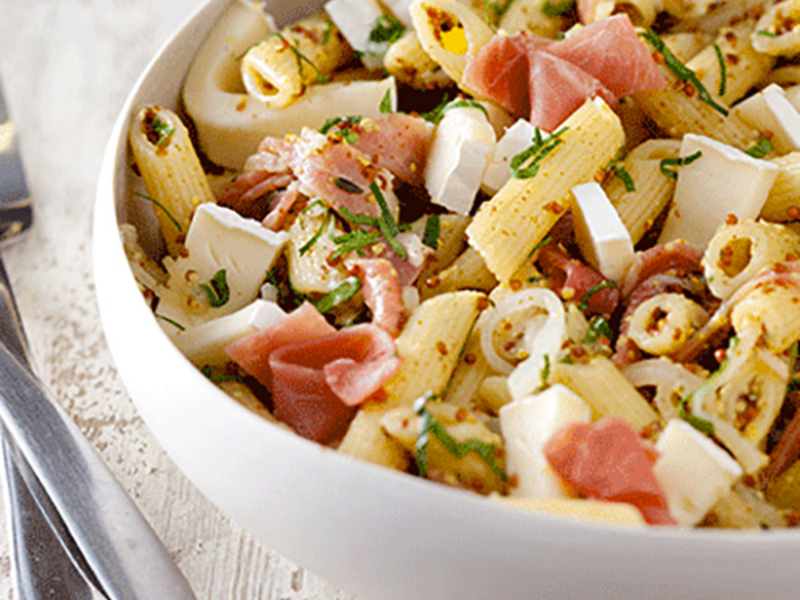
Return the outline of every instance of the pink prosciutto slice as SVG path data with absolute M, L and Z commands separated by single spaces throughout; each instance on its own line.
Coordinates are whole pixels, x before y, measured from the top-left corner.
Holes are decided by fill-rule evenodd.
M 657 455 L 651 447 L 647 447 L 632 427 L 624 420 L 612 417 L 606 417 L 592 423 L 573 423 L 556 432 L 543 448 L 544 455 L 554 472 L 569 485 L 586 498 L 628 503 L 638 508 L 647 522 L 653 525 L 674 525 L 675 521 L 670 514 L 666 497 L 653 471 L 653 462 Z
M 358 139 L 352 143 L 353 147 L 366 155 L 378 167 L 387 169 L 401 181 L 417 186 L 423 185 L 423 174 L 429 147 L 435 126 L 420 118 L 398 113 L 393 113 L 370 119 L 365 119 L 354 125 L 344 122 L 348 129 L 357 135 Z M 338 129 L 334 128 L 328 136 L 335 136 Z
M 620 14 L 593 23 L 566 38 L 547 47 L 546 51 L 571 63 L 597 79 L 616 96 L 622 98 L 644 90 L 664 89 L 667 83 L 647 46 L 638 37 L 628 15 Z
M 280 231 L 283 227 L 286 220 L 297 202 L 301 197 L 299 190 L 299 184 L 295 181 L 284 190 L 277 192 L 270 203 L 268 209 L 268 213 L 261 223 L 264 227 L 273 231 Z
M 553 244 L 549 244 L 540 250 L 538 258 L 538 263 L 543 273 L 551 279 L 551 288 L 565 299 L 580 303 L 585 299 L 587 307 L 586 314 L 594 314 L 601 315 L 607 318 L 615 311 L 620 299 L 620 292 L 616 286 L 603 286 L 610 283 L 608 279 L 590 266 L 577 259 L 570 258 Z
M 406 315 L 397 271 L 389 261 L 383 258 L 367 259 L 360 259 L 353 261 L 350 271 L 361 280 L 365 302 L 372 314 L 372 322 L 394 337 L 399 334 Z
M 464 73 L 464 83 L 479 94 L 496 102 L 518 117 L 527 117 L 533 124 L 551 132 L 588 98 L 600 96 L 613 107 L 619 98 L 640 91 L 665 88 L 666 83 L 650 53 L 637 36 L 627 15 L 618 15 L 592 24 L 566 39 L 556 42 L 523 33 L 508 37 L 496 36 L 469 61 Z
M 301 436 L 325 444 L 341 437 L 355 414 L 357 405 L 380 391 L 384 383 L 396 373 L 401 364 L 391 337 L 379 327 L 367 324 L 349 328 L 306 342 L 291 344 L 271 353 L 269 362 L 272 373 L 274 413 L 277 418 L 286 423 Z
M 268 359 L 273 351 L 291 344 L 304 342 L 335 333 L 335 328 L 327 322 L 322 314 L 311 304 L 307 302 L 291 313 L 285 318 L 263 329 L 250 334 L 227 346 L 225 351 L 245 372 L 252 376 L 268 389 L 272 389 L 272 374 Z

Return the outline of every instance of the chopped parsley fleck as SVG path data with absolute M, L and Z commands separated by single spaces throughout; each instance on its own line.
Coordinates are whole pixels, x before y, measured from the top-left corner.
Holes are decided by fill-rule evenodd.
M 329 19 L 325 19 L 325 28 L 323 32 L 322 40 L 321 41 L 322 45 L 326 45 L 330 41 L 333 27 L 333 22 Z
M 376 182 L 371 182 L 370 188 L 380 208 L 381 216 L 378 221 L 379 229 L 397 255 L 404 259 L 408 258 L 406 251 L 401 244 L 397 242 L 396 237 L 400 232 L 400 228 L 391 213 L 385 198 Z
M 593 296 L 605 289 L 610 288 L 617 287 L 617 283 L 611 279 L 600 283 L 591 288 L 582 298 L 578 308 L 582 312 L 587 310 L 589 308 L 588 303 Z
M 551 365 L 550 358 L 549 354 L 544 354 L 544 365 L 541 371 L 540 375 L 542 383 L 546 384 L 551 372 Z
M 179 232 L 182 232 L 182 228 L 180 224 L 177 220 L 165 206 L 155 199 L 147 195 L 134 191 L 133 194 L 146 200 L 147 200 L 163 211 L 170 221 L 172 222 Z
M 662 174 L 677 181 L 678 175 L 677 169 L 670 169 L 669 166 L 679 167 L 689 165 L 702 157 L 702 151 L 698 151 L 688 156 L 679 158 L 665 158 L 660 161 L 660 169 Z
M 209 302 L 212 307 L 217 308 L 224 306 L 230 300 L 230 291 L 226 277 L 226 269 L 220 269 L 211 279 L 209 284 L 201 284 L 200 286 L 206 293 L 209 299 Z
M 242 378 L 238 374 L 229 372 L 223 368 L 206 365 L 201 369 L 201 373 L 212 382 L 217 383 L 234 382 L 232 381 L 241 382 Z
M 528 179 L 534 177 L 538 174 L 542 161 L 557 147 L 563 143 L 563 139 L 560 136 L 569 128 L 563 127 L 551 135 L 546 138 L 543 136 L 541 130 L 536 127 L 532 145 L 513 157 L 510 163 L 510 167 L 513 177 L 517 179 Z
M 324 135 L 329 133 L 333 128 L 343 124 L 343 126 L 338 132 L 341 136 L 341 131 L 347 131 L 352 133 L 349 128 L 353 125 L 357 125 L 361 121 L 362 117 L 359 115 L 350 115 L 352 116 L 328 118 L 320 129 L 320 133 Z
M 700 99 L 725 117 L 729 116 L 729 110 L 715 101 L 694 72 L 678 60 L 659 36 L 651 29 L 646 29 L 641 34 L 651 45 L 658 52 L 663 56 L 664 62 L 677 78 L 692 85 L 696 90 Z
M 613 331 L 610 325 L 606 319 L 599 316 L 594 316 L 591 320 L 587 331 L 582 342 L 584 344 L 595 344 L 600 338 L 605 338 L 612 342 L 613 338 Z
M 289 49 L 294 53 L 297 62 L 298 72 L 301 78 L 303 78 L 304 71 L 303 64 L 305 63 L 309 65 L 316 73 L 318 83 L 326 83 L 331 79 L 324 75 L 315 63 L 312 61 L 294 45 L 280 32 L 275 32 L 267 36 L 267 39 L 275 37 L 281 40 L 285 45 Z
M 763 135 L 761 135 L 758 142 L 752 147 L 745 151 L 746 154 L 757 159 L 761 159 L 773 150 L 773 146 L 768 138 Z
M 401 22 L 391 15 L 387 14 L 383 14 L 376 19 L 373 29 L 370 32 L 368 37 L 369 41 L 380 44 L 385 43 L 392 44 L 398 41 L 405 33 L 405 28 Z
M 168 124 L 156 117 L 152 121 L 151 125 L 154 131 L 157 135 L 157 140 L 154 144 L 158 149 L 167 142 L 170 137 L 175 131 L 175 127 Z
M 722 96 L 726 93 L 727 81 L 727 70 L 724 58 L 721 50 L 719 46 L 715 43 L 711 46 L 713 46 L 716 54 L 720 69 L 720 81 L 718 95 Z
M 358 293 L 362 286 L 361 282 L 356 276 L 351 276 L 330 292 L 314 303 L 317 309 L 321 313 L 325 313 L 342 304 L 350 300 Z
M 379 106 L 379 110 L 381 114 L 389 114 L 393 112 L 392 107 L 392 100 L 391 89 L 387 89 L 381 101 Z
M 755 32 L 757 33 L 755 34 L 766 37 L 774 38 L 778 37 L 778 33 L 766 30 L 759 30 Z
M 552 2 L 546 1 L 541 8 L 541 12 L 546 16 L 553 18 L 567 15 L 573 8 L 575 3 L 574 0 L 566 0 L 559 2 Z
M 440 234 L 440 214 L 428 216 L 426 223 L 422 242 L 427 246 L 437 251 Z
M 496 456 L 498 448 L 494 445 L 475 439 L 469 439 L 459 443 L 447 430 L 443 425 L 436 420 L 430 412 L 426 410 L 426 404 L 432 398 L 432 394 L 426 394 L 414 402 L 414 409 L 419 418 L 419 431 L 416 446 L 416 462 L 420 476 L 425 477 L 428 472 L 428 448 L 431 436 L 435 437 L 447 451 L 456 458 L 460 459 L 473 451 L 480 457 L 499 479 L 506 482 L 508 478 L 506 472 L 496 463 Z
M 500 22 L 515 0 L 506 0 L 503 2 L 496 0 L 484 0 L 485 12 L 485 20 L 488 25 L 494 29 L 498 27 Z
M 333 181 L 336 187 L 346 192 L 356 194 L 361 194 L 365 191 L 357 185 L 350 181 L 341 177 L 336 177 Z
M 533 253 L 534 253 L 540 250 L 551 243 L 553 241 L 551 236 L 548 235 L 537 244 L 534 248 L 532 252 Z

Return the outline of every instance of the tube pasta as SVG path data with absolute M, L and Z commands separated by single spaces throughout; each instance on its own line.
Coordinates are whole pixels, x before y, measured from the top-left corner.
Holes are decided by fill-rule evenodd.
M 792 0 L 788 2 L 775 4 L 768 9 L 759 20 L 751 37 L 754 48 L 759 52 L 775 56 L 793 56 L 800 50 L 800 3 Z
M 694 332 L 708 320 L 708 313 L 698 304 L 680 294 L 669 293 L 656 295 L 638 306 L 631 317 L 628 336 L 644 351 L 657 356 L 668 355 L 678 350 Z
M 626 420 L 638 431 L 658 420 L 658 415 L 650 406 L 645 398 L 639 394 L 633 386 L 608 358 L 597 356 L 588 362 L 572 364 L 559 361 L 552 365 L 550 383 L 561 383 L 578 395 L 591 407 L 594 420 L 607 416 L 616 416 Z
M 492 38 L 493 33 L 488 24 L 469 7 L 455 0 L 417 0 L 410 7 L 411 16 L 422 46 L 432 59 L 437 62 L 452 80 L 461 87 L 465 67 L 469 58 L 476 55 L 479 51 Z
M 177 256 L 180 252 L 195 209 L 202 203 L 215 201 L 214 197 L 187 130 L 176 114 L 169 110 L 157 106 L 142 109 L 135 117 L 129 132 L 130 145 L 148 194 L 152 201 L 168 251 L 173 256 Z
M 687 62 L 701 52 L 704 48 L 708 46 L 708 38 L 702 34 L 691 32 L 682 32 L 678 33 L 665 34 L 662 39 L 672 53 L 682 62 Z
M 267 135 L 281 137 L 289 133 L 297 133 L 304 126 L 319 128 L 331 114 L 358 114 L 366 117 L 378 117 L 380 102 L 388 91 L 392 102 L 392 110 L 396 110 L 396 92 L 394 79 L 390 77 L 380 81 L 345 81 L 311 86 L 301 98 L 283 109 L 272 109 L 248 96 L 241 82 L 239 59 L 249 48 L 270 33 L 270 29 L 261 12 L 244 2 L 234 2 L 223 15 L 198 52 L 189 71 L 183 89 L 183 99 L 187 112 L 193 120 L 200 146 L 208 159 L 224 168 L 239 169 Z
M 667 158 L 673 159 L 678 157 L 680 150 L 680 142 L 676 140 L 649 140 L 634 149 L 623 161 L 623 166 L 635 184 L 635 191 L 628 191 L 623 181 L 617 177 L 610 177 L 605 184 L 604 188 L 609 199 L 615 207 L 633 242 L 635 244 L 650 230 L 657 218 L 670 203 L 675 189 L 675 181 L 663 175 L 660 166 L 662 159 Z
M 484 260 L 476 250 L 468 247 L 459 255 L 453 263 L 439 273 L 421 283 L 421 297 L 426 298 L 445 293 L 465 289 L 474 289 L 488 292 L 497 285 L 497 280 L 488 268 Z
M 480 253 L 490 271 L 501 281 L 507 281 L 522 264 L 538 243 L 542 240 L 572 202 L 569 190 L 577 184 L 590 181 L 600 169 L 609 163 L 624 142 L 624 134 L 619 119 L 601 99 L 589 100 L 565 122 L 559 144 L 541 161 L 539 173 L 531 179 L 510 179 L 491 200 L 483 204 L 467 230 L 470 245 Z
M 787 155 L 775 158 L 770 161 L 780 167 L 777 177 L 770 191 L 760 214 L 761 218 L 772 221 L 785 222 L 797 220 L 800 216 L 800 152 L 792 152 Z
M 444 390 L 452 374 L 468 336 L 479 313 L 484 295 L 477 292 L 464 291 L 441 295 L 423 302 L 411 316 L 407 324 L 396 341 L 398 353 L 403 360 L 402 368 L 385 386 L 389 405 L 408 406 L 425 393 L 439 394 Z M 442 327 L 441 314 L 448 314 L 448 327 Z
M 593 11 L 588 17 L 588 22 L 594 22 L 618 13 L 624 13 L 628 15 L 635 26 L 640 27 L 648 27 L 654 22 L 657 15 L 661 10 L 662 1 L 658 0 L 600 0 L 597 2 L 593 3 Z
M 383 402 L 369 401 L 362 406 L 349 427 L 338 449 L 343 454 L 369 462 L 401 471 L 405 471 L 408 465 L 408 456 L 404 448 L 394 439 L 389 437 L 383 429 L 382 420 L 389 410 Z
M 324 83 L 332 72 L 350 59 L 351 51 L 337 27 L 328 19 L 321 16 L 315 16 L 303 20 L 284 29 L 279 33 L 270 34 L 262 41 L 248 50 L 241 62 L 242 80 L 249 94 L 270 108 L 283 108 L 305 93 L 306 87 L 316 83 Z
M 774 58 L 755 50 L 750 42 L 750 35 L 756 26 L 751 19 L 731 27 L 722 29 L 714 44 L 707 46 L 687 62 L 687 67 L 693 70 L 706 88 L 726 105 L 731 105 L 742 97 L 751 89 L 768 75 L 775 62 Z M 724 83 L 725 94 L 719 95 L 723 80 L 719 56 L 723 57 L 725 74 Z
M 753 331 L 763 333 L 764 342 L 772 353 L 782 353 L 800 339 L 800 291 L 796 284 L 782 285 L 767 285 L 755 286 L 749 293 L 736 303 L 731 312 L 731 321 L 738 336 L 746 335 Z
M 710 289 L 718 298 L 727 299 L 741 286 L 764 268 L 800 255 L 800 236 L 784 226 L 760 221 L 746 220 L 739 223 L 720 227 L 707 246 L 703 259 L 704 272 Z
M 440 88 L 450 85 L 452 81 L 439 64 L 428 55 L 423 48 L 418 35 L 414 30 L 408 30 L 401 39 L 390 46 L 384 57 L 384 66 L 387 72 L 399 82 L 421 90 Z

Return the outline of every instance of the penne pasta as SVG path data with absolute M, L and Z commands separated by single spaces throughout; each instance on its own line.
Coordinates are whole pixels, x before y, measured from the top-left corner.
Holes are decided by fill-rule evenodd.
M 397 81 L 416 89 L 424 90 L 447 87 L 452 81 L 439 64 L 428 55 L 423 48 L 418 35 L 414 30 L 408 30 L 401 39 L 391 45 L 384 57 L 384 67 L 390 76 L 394 77 Z
M 481 255 L 489 269 L 499 281 L 507 281 L 522 264 L 531 252 L 568 208 L 570 201 L 569 190 L 577 184 L 591 181 L 599 170 L 610 162 L 624 142 L 624 135 L 619 119 L 601 99 L 587 102 L 564 123 L 557 143 L 548 154 L 542 156 L 539 173 L 529 179 L 510 179 L 490 201 L 483 204 L 467 230 L 470 245 Z

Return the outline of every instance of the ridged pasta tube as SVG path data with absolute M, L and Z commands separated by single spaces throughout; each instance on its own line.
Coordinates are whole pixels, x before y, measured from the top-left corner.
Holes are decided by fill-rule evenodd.
M 679 417 L 679 403 L 700 387 L 705 382 L 703 378 L 689 371 L 681 365 L 672 362 L 665 357 L 650 359 L 646 359 L 625 367 L 622 371 L 623 375 L 637 388 L 651 387 L 656 389 L 652 402 L 665 421 Z
M 528 32 L 538 36 L 549 38 L 555 38 L 563 27 L 566 21 L 562 16 L 549 16 L 544 9 L 549 0 L 534 0 L 518 1 L 512 0 L 507 8 L 500 21 L 499 28 L 510 34 L 522 32 Z
M 135 115 L 129 131 L 129 139 L 132 151 L 146 188 L 149 199 L 153 204 L 168 251 L 173 256 L 179 256 L 196 207 L 205 202 L 215 202 L 214 197 L 187 130 L 175 112 L 156 106 L 143 108 Z
M 680 294 L 669 293 L 656 295 L 638 306 L 631 317 L 628 335 L 643 351 L 657 356 L 668 355 L 679 349 L 694 332 L 708 320 L 708 313 L 698 304 Z
M 624 133 L 618 117 L 600 98 L 588 101 L 565 121 L 558 143 L 546 156 L 538 157 L 539 169 L 536 175 L 527 179 L 511 178 L 491 200 L 483 204 L 467 230 L 470 245 L 480 253 L 489 269 L 500 281 L 508 281 L 574 201 L 568 191 L 575 185 L 593 180 L 596 174 L 613 159 L 624 142 Z
M 315 83 L 325 83 L 333 71 L 347 62 L 351 57 L 352 52 L 338 29 L 330 20 L 319 15 L 299 21 L 277 33 L 271 34 L 247 52 L 242 60 L 242 80 L 249 94 L 271 108 L 284 108 L 305 92 L 306 87 Z
M 800 256 L 800 236 L 785 226 L 749 219 L 739 223 L 720 227 L 709 243 L 703 257 L 704 272 L 710 289 L 715 296 L 722 299 L 727 299 L 742 285 L 766 267 Z
M 607 196 L 616 209 L 635 245 L 652 227 L 658 217 L 669 204 L 672 199 L 675 188 L 675 180 L 664 176 L 660 168 L 661 160 L 666 158 L 673 159 L 678 157 L 680 152 L 680 142 L 676 140 L 649 140 L 635 148 L 625 159 L 622 165 L 634 184 L 635 189 L 629 192 L 625 183 L 620 177 L 610 177 L 604 186 Z
M 387 72 L 398 81 L 416 89 L 425 90 L 447 87 L 452 81 L 439 64 L 425 52 L 415 31 L 409 29 L 402 38 L 390 46 L 384 57 L 384 66 Z
M 768 349 L 775 353 L 783 352 L 800 339 L 800 287 L 796 284 L 773 284 L 765 283 L 755 287 L 734 306 L 731 312 L 731 321 L 736 332 L 740 336 L 752 331 L 761 332 Z
M 781 168 L 770 191 L 760 214 L 761 217 L 770 221 L 785 222 L 797 220 L 800 216 L 800 152 L 793 152 L 777 158 L 770 161 Z
M 458 85 L 462 84 L 463 75 L 468 59 L 476 55 L 484 45 L 495 35 L 489 25 L 468 6 L 455 0 L 417 0 L 410 7 L 411 16 L 422 46 L 431 58 L 440 65 L 447 75 Z
M 553 364 L 549 383 L 561 383 L 578 395 L 592 408 L 593 418 L 598 419 L 607 416 L 615 416 L 626 420 L 638 431 L 658 420 L 658 416 L 646 400 L 633 386 L 608 358 L 597 356 L 589 362 L 570 364 L 559 361 Z
M 768 9 L 759 20 L 752 36 L 752 44 L 757 51 L 766 54 L 776 56 L 794 56 L 800 49 L 800 3 L 795 0 L 781 3 L 777 3 Z

